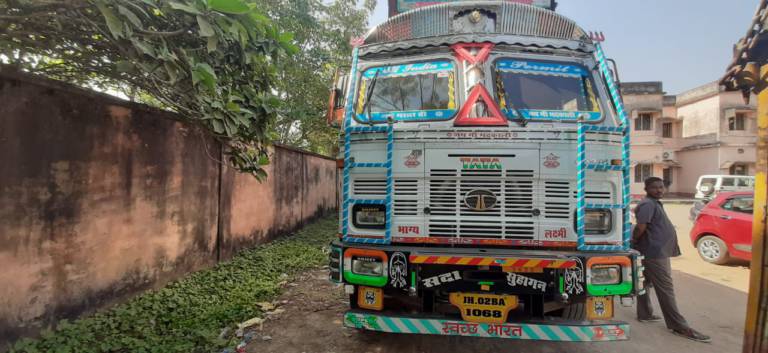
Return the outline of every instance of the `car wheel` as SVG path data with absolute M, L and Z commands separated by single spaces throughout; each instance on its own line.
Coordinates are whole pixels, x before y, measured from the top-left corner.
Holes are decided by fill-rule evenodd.
M 725 243 L 719 238 L 711 235 L 707 235 L 699 239 L 697 243 L 697 249 L 701 258 L 707 262 L 718 264 L 726 264 L 729 260 L 728 248 Z

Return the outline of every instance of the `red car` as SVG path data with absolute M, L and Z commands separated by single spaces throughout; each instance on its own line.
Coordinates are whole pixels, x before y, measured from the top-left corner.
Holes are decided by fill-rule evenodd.
M 690 234 L 691 240 L 702 259 L 708 262 L 718 264 L 724 264 L 735 258 L 749 261 L 751 259 L 753 206 L 753 192 L 724 192 L 719 194 L 702 208 L 697 217 Z

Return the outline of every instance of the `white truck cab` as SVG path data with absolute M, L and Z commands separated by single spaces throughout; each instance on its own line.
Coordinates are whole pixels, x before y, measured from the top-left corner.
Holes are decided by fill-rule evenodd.
M 350 73 L 336 77 L 329 104 L 329 121 L 342 129 L 340 165 L 343 169 L 339 238 L 330 245 L 330 279 L 344 285 L 352 306 L 343 319 L 346 326 L 364 330 L 389 332 L 571 341 L 626 340 L 629 336 L 628 323 L 613 320 L 613 303 L 629 304 L 644 288 L 639 254 L 629 248 L 629 128 L 613 69 L 599 45 L 577 24 L 552 10 L 551 1 L 537 0 L 533 5 L 504 1 L 447 2 L 403 12 L 371 30 L 354 50 Z

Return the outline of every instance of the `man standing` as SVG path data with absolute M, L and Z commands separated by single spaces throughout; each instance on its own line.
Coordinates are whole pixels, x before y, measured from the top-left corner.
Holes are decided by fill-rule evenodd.
M 649 293 L 650 285 L 654 287 L 664 318 L 667 328 L 671 329 L 677 335 L 693 340 L 704 342 L 711 342 L 710 337 L 691 328 L 679 311 L 676 303 L 671 275 L 670 257 L 675 257 L 680 255 L 676 232 L 664 209 L 660 200 L 663 196 L 665 189 L 663 180 L 657 177 L 651 177 L 645 180 L 646 197 L 635 207 L 636 219 L 636 225 L 632 233 L 632 245 L 646 257 L 643 261 L 646 293 L 638 297 L 637 315 L 639 321 L 646 322 L 661 321 L 660 317 L 654 315 Z

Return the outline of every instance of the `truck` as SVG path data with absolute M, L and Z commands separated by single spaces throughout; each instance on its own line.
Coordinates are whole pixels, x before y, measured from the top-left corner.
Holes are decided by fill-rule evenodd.
M 580 342 L 629 340 L 629 323 L 614 319 L 615 307 L 633 305 L 635 296 L 643 293 L 642 255 L 630 248 L 629 121 L 623 107 L 615 62 L 606 58 L 601 46 L 604 36 L 585 31 L 573 21 L 554 11 L 556 4 L 553 0 L 413 2 L 409 0 L 390 0 L 390 18 L 355 41 L 350 70 L 338 70 L 331 90 L 327 119 L 340 129 L 340 153 L 336 163 L 341 172 L 339 237 L 329 246 L 330 279 L 340 284 L 349 298 L 350 309 L 344 315 L 344 326 L 364 331 Z

